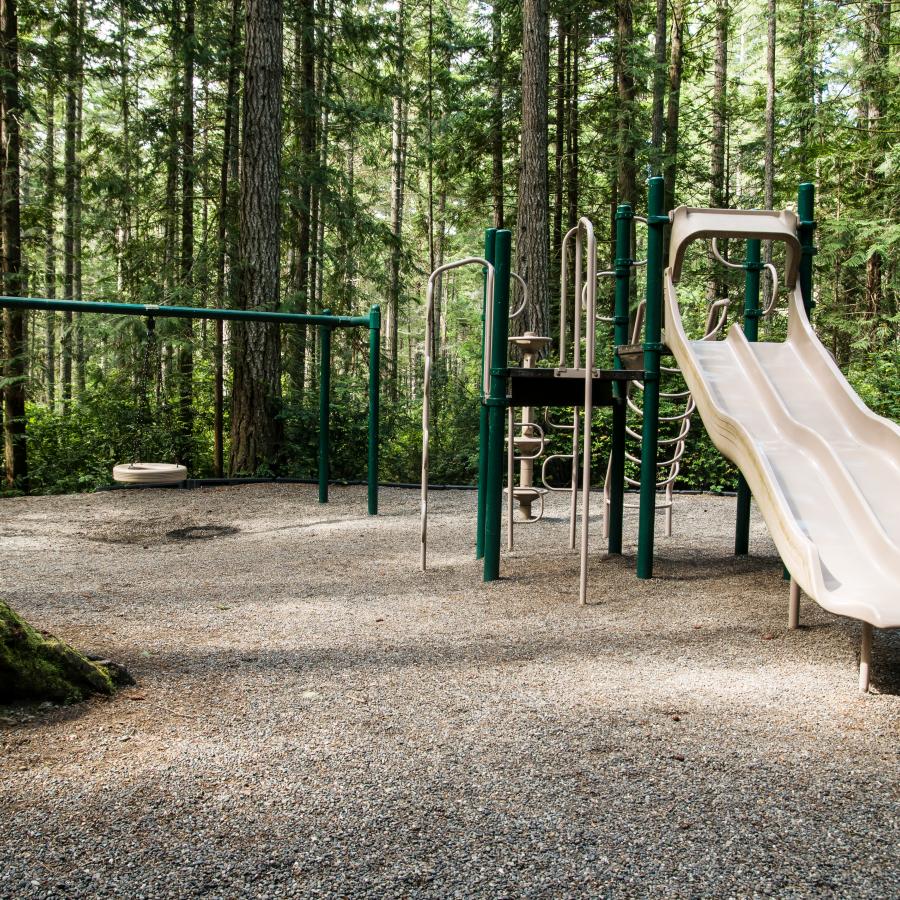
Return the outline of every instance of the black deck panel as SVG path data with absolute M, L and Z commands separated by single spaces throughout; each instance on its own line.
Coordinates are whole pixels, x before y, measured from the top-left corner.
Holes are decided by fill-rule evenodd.
M 579 377 L 559 377 L 552 368 L 509 368 L 509 395 L 513 406 L 582 406 L 584 399 L 584 379 Z M 612 406 L 612 382 L 617 381 L 629 381 L 643 378 L 643 370 L 598 370 L 593 380 L 593 402 L 595 406 Z

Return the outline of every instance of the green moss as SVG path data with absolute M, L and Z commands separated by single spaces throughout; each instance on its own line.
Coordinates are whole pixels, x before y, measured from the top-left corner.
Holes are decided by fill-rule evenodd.
M 26 623 L 4 602 L 0 601 L 0 703 L 24 701 L 52 701 L 62 703 L 78 702 L 93 694 L 112 695 L 116 686 L 116 678 L 107 666 L 92 661 L 65 643 L 50 635 L 40 633 Z

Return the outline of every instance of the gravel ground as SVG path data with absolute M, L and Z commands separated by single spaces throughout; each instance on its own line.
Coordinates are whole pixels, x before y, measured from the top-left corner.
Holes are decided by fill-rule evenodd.
M 734 499 L 677 496 L 674 538 L 658 537 L 657 577 L 649 583 L 634 579 L 635 513 L 626 521 L 626 556 L 591 562 L 592 606 L 577 607 L 577 556 L 566 551 L 565 500 L 553 497 L 544 523 L 518 529 L 519 550 L 503 557 L 503 581 L 485 586 L 471 550 L 475 496 L 470 492 L 433 493 L 431 571 L 418 572 L 418 497 L 414 491 L 383 490 L 381 517 L 366 518 L 363 489 L 337 488 L 328 507 L 317 505 L 314 486 L 258 485 L 193 491 L 138 491 L 6 500 L 0 504 L 0 594 L 35 624 L 127 666 L 139 683 L 116 697 L 69 708 L 0 711 L 0 897 L 225 897 L 899 896 L 898 802 L 900 695 L 900 639 L 877 632 L 872 695 L 856 693 L 859 625 L 830 616 L 804 597 L 800 631 L 786 632 L 787 587 L 764 527 L 754 518 L 751 558 L 731 557 Z M 171 531 L 214 524 L 226 530 L 214 538 L 184 541 Z

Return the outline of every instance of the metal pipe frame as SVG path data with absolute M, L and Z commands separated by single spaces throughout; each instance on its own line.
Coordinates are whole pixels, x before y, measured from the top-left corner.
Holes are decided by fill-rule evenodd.
M 136 316 L 149 319 L 164 318 L 199 319 L 253 323 L 271 323 L 319 327 L 322 351 L 320 377 L 318 478 L 319 502 L 328 503 L 330 434 L 330 339 L 333 328 L 367 327 L 370 335 L 370 353 L 368 435 L 368 513 L 376 516 L 378 509 L 379 373 L 380 363 L 380 308 L 375 304 L 367 316 L 353 316 L 290 313 L 274 311 L 172 306 L 165 305 L 0 296 L 0 308 L 29 310 Z
M 160 318 L 178 318 L 292 324 L 297 325 L 328 326 L 332 328 L 369 326 L 369 316 L 349 316 L 324 314 L 304 314 L 273 311 L 228 309 L 91 301 L 45 299 L 39 298 L 0 296 L 0 308 L 120 315 Z

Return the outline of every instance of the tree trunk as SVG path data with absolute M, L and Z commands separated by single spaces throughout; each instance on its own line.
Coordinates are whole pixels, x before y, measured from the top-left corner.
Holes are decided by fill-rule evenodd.
M 180 271 L 182 304 L 194 306 L 194 185 L 195 181 L 194 132 L 195 8 L 195 0 L 185 0 L 184 20 L 181 36 L 181 48 L 183 68 L 181 169 L 182 173 Z M 182 324 L 181 342 L 178 349 L 179 391 L 179 410 L 176 452 L 178 461 L 191 471 L 193 464 L 193 373 L 194 369 L 193 350 L 193 321 L 185 318 Z
M 557 17 L 557 48 L 554 153 L 554 200 L 552 252 L 555 269 L 556 283 L 560 284 L 562 260 L 561 247 L 565 229 L 564 192 L 566 159 L 565 150 L 568 90 L 567 67 L 567 40 L 566 15 L 562 13 Z
M 0 235 L 2 239 L 2 262 L 0 266 L 4 294 L 19 296 L 25 287 L 21 274 L 20 175 L 20 106 L 18 60 L 18 27 L 15 0 L 0 0 L 0 77 L 2 81 L 2 95 L 0 101 L 0 149 L 2 156 L 2 213 L 0 217 Z M 7 487 L 28 490 L 25 407 L 27 368 L 26 316 L 24 311 L 6 309 L 3 315 L 4 332 L 5 384 L 3 389 L 5 477 Z
M 78 50 L 76 64 L 76 102 L 74 182 L 73 239 L 73 283 L 74 297 L 79 300 L 83 299 L 82 265 L 83 219 L 82 174 L 84 75 L 83 41 L 85 28 L 86 6 L 84 0 L 79 0 L 77 19 L 77 36 Z M 75 383 L 78 396 L 83 396 L 86 384 L 86 358 L 84 334 L 84 325 L 80 312 L 74 315 L 74 332 L 75 346 L 74 351 Z
M 315 78 L 316 43 L 315 38 L 315 12 L 313 0 L 302 0 L 296 25 L 295 61 L 296 59 L 294 94 L 298 101 L 293 106 L 297 139 L 298 172 L 295 187 L 295 226 L 296 242 L 291 285 L 294 298 L 294 309 L 301 313 L 309 312 L 312 232 L 312 187 L 316 165 L 316 144 L 318 115 Z M 306 346 L 305 328 L 292 328 L 290 332 L 290 371 L 295 390 L 302 397 L 304 385 Z
M 0 703 L 48 701 L 62 703 L 78 702 L 93 694 L 111 695 L 118 686 L 134 684 L 133 680 L 124 669 L 106 660 L 93 661 L 53 636 L 37 631 L 26 623 L 5 603 L 0 600 Z M 0 0 L 0 8 L 10 6 L 9 0 Z
M 248 0 L 246 16 L 246 42 L 244 68 L 244 105 L 241 148 L 240 269 L 239 305 L 243 309 L 273 309 L 280 298 L 280 160 L 282 135 L 283 11 L 281 0 Z M 280 443 L 280 342 L 277 324 L 236 325 L 234 329 L 234 375 L 232 405 L 230 470 L 232 474 L 257 472 L 262 467 L 274 467 Z
M 767 0 L 767 33 L 766 78 L 765 134 L 764 145 L 764 208 L 774 209 L 774 167 L 775 145 L 775 107 L 776 73 L 777 0 Z M 763 278 L 764 308 L 770 303 L 772 285 L 769 278 Z M 772 241 L 767 241 L 765 248 L 765 261 L 772 263 Z
M 714 71 L 712 110 L 710 173 L 710 207 L 722 209 L 725 205 L 725 142 L 727 115 L 727 68 L 729 5 L 728 0 L 716 0 Z M 710 254 L 710 259 L 713 272 L 708 283 L 707 300 L 711 301 L 722 298 L 725 282 L 714 259 Z
M 663 148 L 664 142 L 664 123 L 666 76 L 667 0 L 657 0 L 656 9 L 656 18 L 651 129 L 652 169 L 654 174 L 662 174 L 664 162 Z
M 396 400 L 398 395 L 399 317 L 401 286 L 402 229 L 403 219 L 405 171 L 404 139 L 407 111 L 405 99 L 406 66 L 405 49 L 405 17 L 404 0 L 399 0 L 396 17 L 397 27 L 397 41 L 395 95 L 393 99 L 391 175 L 391 206 L 390 213 L 391 241 L 388 303 L 389 307 L 388 326 L 388 362 L 389 388 L 392 399 Z
M 567 153 L 567 163 L 566 182 L 569 228 L 577 222 L 580 212 L 580 192 L 579 119 L 580 66 L 580 25 L 576 22 L 572 28 L 569 41 L 569 53 L 570 59 L 568 83 L 568 124 L 566 137 Z
M 866 180 L 867 192 L 873 210 L 882 211 L 883 177 L 879 170 L 886 155 L 885 143 L 881 132 L 885 127 L 884 120 L 887 110 L 887 91 L 885 83 L 885 76 L 888 69 L 889 28 L 891 8 L 890 0 L 869 0 L 865 6 L 865 43 L 866 75 L 863 81 L 863 90 L 866 96 L 868 115 L 866 125 L 869 137 Z M 883 257 L 881 251 L 873 250 L 868 256 L 866 263 L 866 300 L 867 314 L 873 318 L 880 314 L 883 298 Z
M 500 4 L 496 1 L 493 6 L 491 18 L 492 32 L 493 97 L 491 122 L 492 178 L 493 224 L 496 229 L 504 228 L 504 172 L 503 127 L 504 58 L 502 40 L 502 14 Z
M 516 231 L 516 259 L 514 267 L 528 285 L 528 301 L 523 318 L 523 329 L 547 336 L 549 327 L 548 260 L 548 175 L 547 171 L 548 123 L 549 19 L 548 0 L 523 0 L 523 40 L 521 78 L 522 108 L 520 165 Z
M 78 0 L 67 0 L 67 24 L 64 168 L 64 230 L 63 239 L 64 259 L 63 292 L 65 300 L 74 300 L 74 282 L 76 194 L 77 95 L 79 43 L 78 21 L 79 15 Z M 72 367 L 73 359 L 73 316 L 71 312 L 64 312 L 61 345 L 62 383 L 62 395 L 63 413 L 68 412 L 73 393 Z
M 218 249 L 216 303 L 222 309 L 232 303 L 226 297 L 226 262 L 228 267 L 228 277 L 233 283 L 235 276 L 235 246 L 237 240 L 230 186 L 234 179 L 233 171 L 236 167 L 238 113 L 237 108 L 237 85 L 239 70 L 238 48 L 240 29 L 240 0 L 232 0 L 231 6 L 227 60 L 226 89 L 223 135 L 223 147 L 219 185 L 219 206 L 217 236 Z M 215 329 L 214 366 L 214 438 L 213 467 L 216 478 L 224 476 L 224 323 L 217 319 Z M 233 298 L 234 292 L 228 291 L 229 296 Z
M 635 107 L 635 85 L 632 58 L 634 40 L 632 0 L 617 0 L 617 36 L 615 54 L 616 79 L 618 87 L 618 153 L 617 196 L 618 203 L 636 203 L 636 163 L 635 140 L 633 134 Z
M 56 298 L 56 271 L 55 216 L 57 187 L 55 149 L 55 102 L 56 98 L 55 73 L 51 73 L 46 92 L 45 191 L 44 195 L 45 213 L 45 250 L 44 254 L 45 288 L 46 296 L 51 299 Z M 47 312 L 45 320 L 45 370 L 46 401 L 51 410 L 55 407 L 56 392 L 56 312 Z
M 668 98 L 665 135 L 665 158 L 664 169 L 665 191 L 665 210 L 672 210 L 676 203 L 676 183 L 678 167 L 681 84 L 682 80 L 684 51 L 683 44 L 684 22 L 684 0 L 674 0 L 673 6 Z

